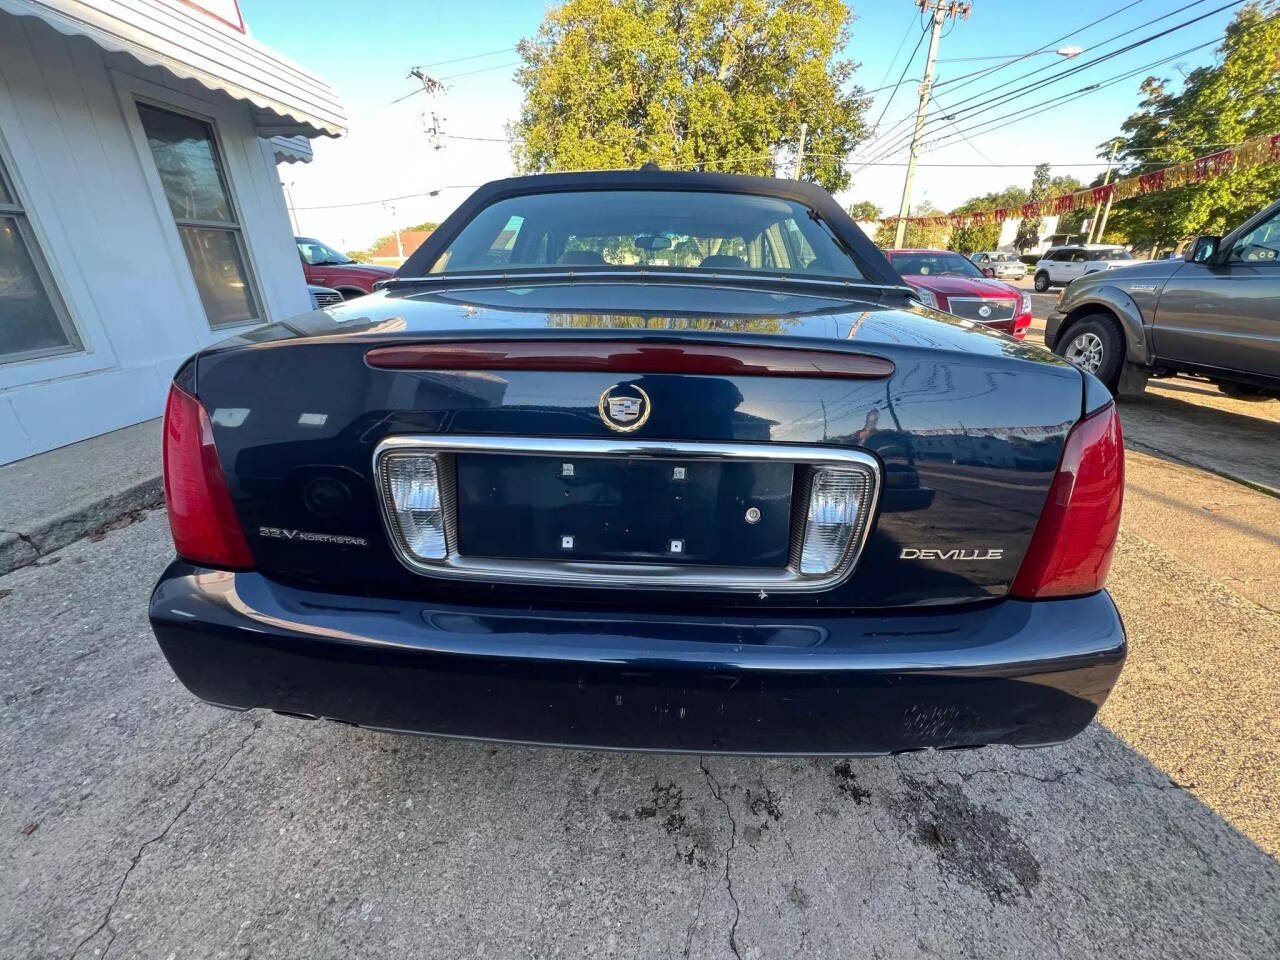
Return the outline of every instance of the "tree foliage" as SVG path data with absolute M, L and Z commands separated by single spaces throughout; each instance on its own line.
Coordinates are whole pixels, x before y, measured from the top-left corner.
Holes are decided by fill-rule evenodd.
M 1002 224 L 993 224 L 955 228 L 951 234 L 950 249 L 967 254 L 988 250 L 994 250 L 998 245 Z M 951 213 L 965 213 L 1002 208 L 1017 209 L 1027 202 L 1028 193 L 1023 187 L 1011 186 L 1003 190 L 973 197 L 954 209 Z
M 1140 109 L 1125 121 L 1118 162 L 1122 178 L 1155 171 L 1257 136 L 1280 131 L 1280 18 L 1275 2 L 1243 6 L 1226 30 L 1217 63 L 1188 73 L 1181 92 L 1173 92 L 1169 80 L 1151 76 L 1142 82 Z M 1107 240 L 1121 236 L 1140 246 L 1166 246 L 1201 233 L 1221 233 L 1229 230 L 1280 195 L 1280 165 L 1270 164 L 1161 192 L 1140 196 L 1115 204 L 1108 219 Z
M 1022 217 L 1013 241 L 1015 248 L 1022 252 L 1035 247 L 1039 244 L 1042 217 Z M 1050 164 L 1042 163 L 1035 167 L 1031 186 L 1028 196 L 1028 202 L 1040 202 L 1052 196 L 1052 179 L 1050 175 Z
M 883 216 L 882 209 L 872 202 L 863 200 L 853 203 L 847 208 L 847 212 L 851 219 L 857 222 L 862 222 L 879 220 Z
M 835 192 L 850 181 L 843 160 L 865 137 L 866 98 L 852 80 L 856 64 L 836 56 L 848 39 L 849 10 L 838 0 L 568 0 L 548 11 L 536 36 L 517 45 L 523 65 L 515 75 L 525 94 L 519 119 L 511 127 L 515 165 L 523 172 L 637 167 L 651 161 L 664 168 L 719 170 L 770 176 L 781 154 L 795 151 L 801 122 L 808 123 L 803 178 Z
M 951 231 L 951 227 L 908 221 L 903 243 L 904 248 L 938 249 L 946 247 Z M 879 226 L 872 241 L 883 249 L 893 249 L 897 227 L 890 221 Z M 928 201 L 923 201 L 911 210 L 911 217 L 929 217 L 942 212 Z

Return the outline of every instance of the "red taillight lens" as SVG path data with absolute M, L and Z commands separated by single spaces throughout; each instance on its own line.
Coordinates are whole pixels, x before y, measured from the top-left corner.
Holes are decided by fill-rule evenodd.
M 163 459 L 166 503 L 172 535 L 178 555 L 192 563 L 226 569 L 253 567 L 253 558 L 236 517 L 215 447 L 211 423 L 201 403 L 175 385 L 171 387 L 165 413 Z
M 1028 549 L 1011 589 L 1011 595 L 1027 599 L 1080 595 L 1096 591 L 1104 587 L 1120 525 L 1124 480 L 1123 434 L 1114 402 L 1079 422 L 1068 435 L 1057 473 Z
M 1025 339 L 1033 318 L 1031 313 L 1025 313 L 1019 315 L 1014 318 L 1012 328 L 1010 332 L 1012 336 L 1018 339 Z

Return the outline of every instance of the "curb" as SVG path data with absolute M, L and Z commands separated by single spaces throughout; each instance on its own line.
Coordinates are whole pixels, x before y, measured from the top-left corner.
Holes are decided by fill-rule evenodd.
M 1244 476 L 1184 458 L 1138 441 L 1132 441 L 1126 438 L 1125 443 L 1126 448 L 1132 447 L 1136 451 L 1185 466 L 1200 470 L 1241 485 L 1263 494 L 1280 499 L 1280 489 Z
M 156 508 L 163 504 L 163 485 L 161 476 L 157 475 L 121 490 L 73 507 L 59 514 L 43 519 L 26 531 L 0 531 L 0 576 L 33 563 L 43 556 L 95 532 L 133 511 Z

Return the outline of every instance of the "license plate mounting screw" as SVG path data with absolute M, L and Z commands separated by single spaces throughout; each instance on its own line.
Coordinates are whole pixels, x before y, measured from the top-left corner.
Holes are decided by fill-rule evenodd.
M 672 470 L 672 480 L 687 480 L 687 468 L 683 466 L 675 466 Z
M 669 549 L 672 554 L 680 554 L 684 552 L 684 541 L 679 539 L 674 539 L 670 541 Z
M 752 506 L 747 509 L 745 513 L 745 519 L 748 524 L 756 524 L 761 518 L 761 512 L 758 507 Z
M 566 462 L 561 464 L 561 477 L 571 477 L 575 476 L 575 468 L 573 463 Z
M 574 548 L 574 536 L 566 535 L 560 538 L 561 544 L 561 549 L 570 550 Z

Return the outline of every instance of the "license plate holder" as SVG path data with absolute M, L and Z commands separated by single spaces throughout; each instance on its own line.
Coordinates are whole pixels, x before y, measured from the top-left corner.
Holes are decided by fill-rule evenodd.
M 797 466 L 787 462 L 733 460 L 491 454 L 466 452 L 456 455 L 457 541 L 460 556 L 530 560 L 608 562 L 783 569 L 790 559 L 791 501 Z

